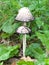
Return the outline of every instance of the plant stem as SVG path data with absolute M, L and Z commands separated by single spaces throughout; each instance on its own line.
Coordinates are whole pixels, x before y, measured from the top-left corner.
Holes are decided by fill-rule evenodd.
M 24 34 L 23 37 L 23 57 L 25 57 L 25 53 L 26 47 L 26 34 Z

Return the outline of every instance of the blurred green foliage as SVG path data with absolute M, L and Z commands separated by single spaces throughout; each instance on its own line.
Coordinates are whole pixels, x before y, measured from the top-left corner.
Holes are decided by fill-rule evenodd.
M 0 65 L 3 65 L 3 62 L 1 62 Z
M 21 60 L 17 62 L 17 65 L 34 65 L 34 62 L 30 61 L 27 61 Z
M 18 45 L 14 46 L 8 46 L 1 44 L 0 45 L 0 61 L 6 60 L 14 56 L 18 56 L 19 54 L 19 46 Z
M 22 7 L 28 7 L 29 8 L 31 12 L 34 17 L 34 21 L 30 22 L 27 23 L 27 26 L 31 28 L 32 32 L 31 31 L 31 36 L 27 35 L 27 40 L 30 41 L 29 43 L 33 42 L 31 43 L 35 42 L 34 43 L 36 42 L 42 45 L 43 46 L 45 51 L 48 50 L 49 50 L 49 0 L 0 0 L 0 29 L 1 35 L 0 33 L 0 38 L 10 38 L 10 36 L 14 35 L 14 34 L 19 26 L 23 25 L 22 24 L 21 22 L 15 21 L 15 18 L 18 13 L 18 10 Z M 38 48 L 39 54 L 42 48 L 40 48 L 39 49 Z M 18 35 L 17 38 L 21 39 L 21 35 L 20 38 Z M 41 47 L 37 45 L 37 46 L 35 45 L 36 49 L 37 47 L 38 46 L 39 47 Z M 43 54 L 43 51 L 42 52 Z
M 40 56 L 41 56 L 45 53 L 41 46 L 39 46 L 41 45 L 37 43 L 33 43 L 30 45 L 29 46 L 26 50 L 26 56 L 29 56 L 33 58 L 33 57 L 38 58 L 42 59 L 41 58 Z
M 44 61 L 39 63 L 38 61 L 32 62 L 34 61 L 27 61 L 21 60 L 17 62 L 17 65 L 49 65 L 49 59 L 45 59 Z
M 45 49 L 44 51 L 40 44 L 36 43 L 32 43 L 34 44 L 29 45 L 29 47 L 27 47 L 26 52 L 26 56 L 29 56 L 33 58 L 37 59 L 37 63 L 41 63 L 44 62 L 45 64 L 44 60 L 48 57 L 45 51 Z

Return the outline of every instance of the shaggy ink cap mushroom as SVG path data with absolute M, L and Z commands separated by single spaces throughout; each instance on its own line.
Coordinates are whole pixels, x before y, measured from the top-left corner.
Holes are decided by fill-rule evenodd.
M 26 7 L 24 7 L 20 9 L 18 13 L 18 14 L 15 19 L 18 21 L 26 22 L 34 20 L 34 18 L 31 13 L 29 9 Z
M 31 32 L 31 31 L 28 27 L 22 26 L 20 26 L 17 30 L 16 32 L 20 34 L 26 34 Z

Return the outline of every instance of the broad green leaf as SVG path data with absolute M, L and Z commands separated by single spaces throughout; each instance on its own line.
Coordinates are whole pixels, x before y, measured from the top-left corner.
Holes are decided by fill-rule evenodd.
M 49 50 L 49 32 L 47 35 L 39 33 L 40 32 L 36 32 L 36 34 L 38 38 L 39 39 L 40 39 L 43 45 Z M 48 37 L 47 38 L 47 36 L 48 36 Z
M 21 60 L 17 62 L 17 65 L 34 65 L 34 62 L 28 61 Z
M 49 58 L 47 59 L 45 59 L 45 65 L 49 65 Z
M 15 45 L 17 46 L 10 46 L 0 45 L 0 61 L 9 59 L 10 58 L 14 56 L 17 56 L 19 51 L 18 48 L 19 50 L 19 46 Z
M 36 43 L 32 43 L 34 44 L 29 45 L 29 47 L 27 47 L 26 52 L 26 56 L 29 56 L 33 58 L 33 57 L 41 61 L 45 56 L 45 52 L 44 51 L 41 47 L 40 44 Z

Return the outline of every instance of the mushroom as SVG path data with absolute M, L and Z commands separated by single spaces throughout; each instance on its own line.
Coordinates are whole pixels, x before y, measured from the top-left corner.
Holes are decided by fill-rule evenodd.
M 21 8 L 18 12 L 18 14 L 15 19 L 18 21 L 19 21 L 23 22 L 23 26 L 22 26 L 18 28 L 17 33 L 25 34 L 23 36 L 23 56 L 25 56 L 26 43 L 26 33 L 29 33 L 30 31 L 30 29 L 26 27 L 26 22 L 28 22 L 34 20 L 34 18 L 31 13 L 29 9 L 27 8 L 29 7 L 25 7 Z
M 34 18 L 31 13 L 29 9 L 26 7 L 24 7 L 20 9 L 16 18 L 16 20 L 20 21 L 27 22 L 34 19 Z
M 31 31 L 28 27 L 22 26 L 18 28 L 16 32 L 20 34 L 23 34 L 23 55 L 25 58 L 25 54 L 26 46 L 26 34 L 30 33 Z
M 22 34 L 26 34 L 31 32 L 31 31 L 28 27 L 24 26 L 22 26 L 17 29 L 17 33 Z
M 29 9 L 26 7 L 21 8 L 18 12 L 18 14 L 15 19 L 18 21 L 22 21 L 24 24 L 25 26 L 25 23 L 30 21 L 34 20 L 34 18 L 31 13 Z

